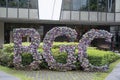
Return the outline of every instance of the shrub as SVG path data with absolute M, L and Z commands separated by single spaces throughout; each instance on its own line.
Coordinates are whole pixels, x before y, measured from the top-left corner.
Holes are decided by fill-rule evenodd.
M 33 61 L 33 58 L 31 54 L 27 53 L 22 53 L 21 57 L 22 55 L 22 62 L 23 66 L 28 65 Z
M 7 53 L 2 50 L 0 50 L 0 64 L 4 66 L 12 67 L 13 65 L 13 54 L 11 53 Z
M 98 66 L 105 65 L 105 64 L 109 64 L 115 61 L 119 58 L 120 58 L 118 55 L 110 51 L 107 51 L 99 50 L 94 47 L 90 47 L 87 49 L 88 57 L 88 58 L 91 64 Z M 13 67 L 13 51 L 14 49 L 13 44 L 5 44 L 3 49 L 0 49 L 0 64 L 5 66 L 12 67 Z M 77 46 L 78 43 L 69 43 L 61 42 L 63 43 L 57 42 L 56 41 L 53 45 L 52 49 L 50 50 L 52 50 L 52 54 L 57 62 L 64 63 L 66 63 L 67 53 L 64 52 L 60 53 L 59 50 L 59 46 L 64 44 L 69 45 L 73 45 Z M 29 65 L 33 60 L 32 55 L 27 53 L 24 53 L 20 56 L 22 56 L 22 64 L 25 65 Z M 41 68 L 48 68 L 48 66 L 44 59 L 43 59 L 41 64 L 40 65 Z M 38 49 L 38 50 L 41 54 L 43 52 L 42 45 L 40 45 Z M 80 62 L 78 61 L 74 64 L 78 67 L 76 68 L 79 69 L 80 67 Z M 23 45 L 27 46 L 30 44 L 28 43 L 23 43 Z M 75 56 L 77 56 L 78 50 L 79 49 L 76 49 Z
M 95 48 L 90 48 L 87 50 L 88 54 L 88 58 L 93 65 L 99 66 L 112 63 L 113 62 L 119 58 L 120 57 L 116 54 L 110 51 L 107 51 L 99 50 Z
M 11 53 L 12 53 L 14 49 L 13 45 L 14 46 L 11 42 L 10 44 L 5 44 L 3 47 L 4 52 Z

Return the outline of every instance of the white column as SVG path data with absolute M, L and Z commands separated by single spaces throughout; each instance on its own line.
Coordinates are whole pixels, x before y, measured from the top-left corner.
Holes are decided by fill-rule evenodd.
M 62 6 L 62 0 L 54 0 L 53 11 L 52 16 L 52 20 L 59 20 L 60 19 L 60 15 Z
M 39 16 L 39 18 L 45 20 L 59 20 L 61 8 L 62 2 L 62 0 L 38 0 Z
M 0 22 L 0 47 L 3 43 L 4 45 L 4 22 Z

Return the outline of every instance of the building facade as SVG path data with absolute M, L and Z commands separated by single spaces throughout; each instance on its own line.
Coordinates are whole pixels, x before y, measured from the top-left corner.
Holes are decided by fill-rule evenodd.
M 113 42 L 118 45 L 120 44 L 120 27 L 119 29 L 120 23 L 120 0 L 0 0 L 0 40 L 0 44 L 12 42 L 12 30 L 15 28 L 25 27 L 28 28 L 35 28 L 40 34 L 43 38 L 47 31 L 54 27 L 59 26 L 67 26 L 76 29 L 79 35 L 80 36 L 90 29 L 92 28 L 99 29 L 104 29 L 110 31 L 114 36 Z M 27 38 L 25 39 L 29 40 L 29 38 Z

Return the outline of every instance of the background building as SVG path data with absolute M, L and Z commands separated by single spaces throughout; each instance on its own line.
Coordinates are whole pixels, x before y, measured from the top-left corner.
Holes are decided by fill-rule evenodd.
M 120 43 L 120 27 L 119 29 L 120 21 L 120 0 L 0 0 L 0 44 L 12 42 L 12 31 L 14 28 L 25 27 L 31 27 L 35 28 L 43 38 L 47 31 L 54 27 L 59 26 L 67 26 L 73 28 L 75 28 L 79 35 L 80 36 L 90 29 L 93 28 L 100 29 L 104 29 L 109 31 L 115 35 L 113 39 L 115 45 L 119 45 Z M 29 38 L 24 38 L 23 41 L 25 40 L 29 40 Z M 79 36 L 78 39 L 80 38 Z

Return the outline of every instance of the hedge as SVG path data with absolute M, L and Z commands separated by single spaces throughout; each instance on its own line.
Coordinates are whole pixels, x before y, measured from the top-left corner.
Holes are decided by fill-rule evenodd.
M 116 54 L 110 51 L 108 51 L 98 50 L 97 48 L 93 47 L 88 47 L 87 51 L 88 55 L 88 58 L 91 64 L 92 63 L 94 65 L 99 66 L 112 63 L 113 62 L 119 59 L 120 57 Z M 10 44 L 5 44 L 3 47 L 3 49 L 0 49 L 0 64 L 4 66 L 13 67 L 14 67 L 13 64 L 13 54 L 14 54 L 13 52 L 14 48 L 12 43 Z M 78 43 L 72 43 L 74 42 L 69 43 L 63 42 L 54 42 L 52 49 L 53 54 L 52 54 L 56 60 L 57 61 L 61 63 L 66 63 L 66 59 L 67 55 L 65 52 L 61 53 L 59 51 L 59 46 L 64 44 L 69 45 L 73 45 L 77 46 Z M 31 63 L 33 60 L 31 54 L 25 53 L 23 53 L 22 56 L 22 63 L 23 65 L 27 65 Z M 45 61 L 44 59 L 40 65 L 41 68 L 48 68 L 48 66 L 46 62 Z M 42 46 L 42 42 L 38 49 L 38 50 L 41 54 L 43 51 Z M 78 61 L 74 64 L 76 64 L 77 68 L 80 68 L 80 62 Z M 24 46 L 28 46 L 30 44 L 28 43 L 23 43 Z M 78 50 L 79 49 L 76 49 L 75 56 L 77 56 Z

